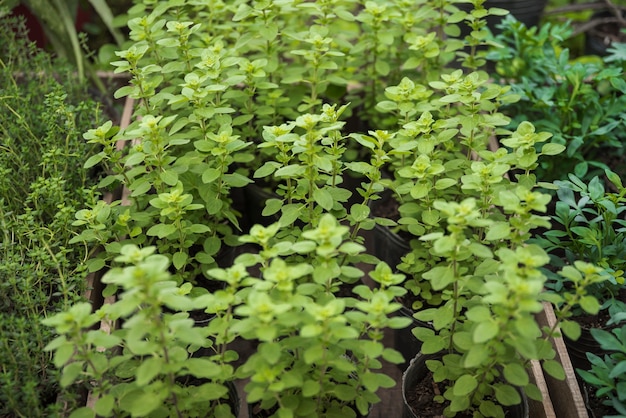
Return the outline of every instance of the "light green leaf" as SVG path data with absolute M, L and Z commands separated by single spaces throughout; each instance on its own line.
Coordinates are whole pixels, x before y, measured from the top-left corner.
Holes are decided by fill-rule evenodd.
M 492 339 L 498 335 L 499 329 L 498 325 L 494 320 L 490 320 L 479 323 L 474 330 L 473 334 L 473 338 L 474 342 L 478 343 L 482 343 L 488 341 Z
M 554 360 L 545 360 L 542 364 L 543 369 L 546 373 L 555 378 L 559 380 L 565 379 L 565 374 L 564 370 L 562 366 L 558 361 Z
M 160 238 L 164 238 L 176 232 L 176 226 L 172 224 L 158 224 L 153 226 L 145 233 L 149 236 L 157 236 Z
M 478 382 L 474 376 L 466 374 L 460 377 L 455 383 L 453 389 L 453 394 L 456 396 L 464 396 L 468 395 L 474 391 L 478 387 Z
M 510 406 L 519 404 L 521 401 L 521 397 L 517 389 L 512 386 L 504 384 L 496 384 L 495 387 L 495 394 L 497 401 L 501 404 L 505 406 Z
M 510 363 L 505 365 L 503 371 L 505 379 L 510 383 L 516 386 L 525 387 L 529 382 L 529 378 L 528 374 L 526 370 L 522 365 L 515 363 Z
M 74 410 L 69 417 L 70 418 L 95 418 L 96 416 L 96 411 L 90 408 L 86 407 L 81 407 L 81 408 Z
M 316 202 L 323 208 L 328 211 L 332 209 L 334 202 L 331 194 L 327 190 L 323 189 L 315 189 L 313 192 L 313 197 Z
M 161 372 L 163 365 L 163 360 L 158 357 L 152 357 L 142 361 L 138 368 L 136 370 L 136 379 L 135 381 L 138 386 L 144 386 L 150 383 L 151 380 Z

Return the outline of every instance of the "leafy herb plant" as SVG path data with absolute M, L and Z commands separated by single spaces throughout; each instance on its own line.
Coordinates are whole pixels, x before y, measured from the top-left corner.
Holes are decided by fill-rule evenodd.
M 89 96 L 85 85 L 78 83 L 69 65 L 54 60 L 25 42 L 23 21 L 5 18 L 1 22 L 4 29 L 0 37 L 0 220 L 2 230 L 0 241 L 0 331 L 4 337 L 0 346 L 0 356 L 3 360 L 0 372 L 0 415 L 41 417 L 61 414 L 63 408 L 71 408 L 77 400 L 77 393 L 63 392 L 59 385 L 59 376 L 44 348 L 53 336 L 51 330 L 41 326 L 40 319 L 68 308 L 83 297 L 87 272 L 84 262 L 88 252 L 84 245 L 70 243 L 76 232 L 72 225 L 76 210 L 99 199 L 94 187 L 99 173 L 78 169 L 95 150 L 80 139 L 81 133 L 99 122 L 99 107 Z
M 54 362 L 62 371 L 61 383 L 65 388 L 76 383 L 90 386 L 97 399 L 94 405 L 76 409 L 70 417 L 121 416 L 169 416 L 236 417 L 238 397 L 230 394 L 228 384 L 233 378 L 233 367 L 229 364 L 237 358 L 237 353 L 226 348 L 233 336 L 225 325 L 232 319 L 232 310 L 221 310 L 209 302 L 221 302 L 216 299 L 190 296 L 191 284 L 176 285 L 167 269 L 169 262 L 167 257 L 154 254 L 155 247 L 140 248 L 127 244 L 116 261 L 130 266 L 110 270 L 103 278 L 104 282 L 118 285 L 123 290 L 115 302 L 94 313 L 89 303 L 77 303 L 68 310 L 46 319 L 44 324 L 55 328 L 59 336 L 47 345 L 46 350 L 54 351 Z M 196 326 L 188 313 L 190 309 L 217 311 L 217 318 L 206 326 Z M 110 333 L 92 327 L 103 319 L 107 321 L 123 321 L 123 326 Z M 206 356 L 193 355 L 200 350 L 207 350 Z
M 602 348 L 611 352 L 602 356 L 589 352 L 587 356 L 591 364 L 591 370 L 585 370 L 577 369 L 578 373 L 586 383 L 590 385 L 590 390 L 594 390 L 597 398 L 602 400 L 602 403 L 613 409 L 617 416 L 626 414 L 626 398 L 624 390 L 626 389 L 626 382 L 624 370 L 626 366 L 626 326 L 616 327 L 611 331 L 599 329 L 592 329 L 591 332 L 593 336 L 599 343 Z
M 539 29 L 526 27 L 509 15 L 501 24 L 502 32 L 493 39 L 501 46 L 492 49 L 488 56 L 496 68 L 495 74 L 500 82 L 511 85 L 512 91 L 520 96 L 520 102 L 508 105 L 503 111 L 513 117 L 513 127 L 525 120 L 532 120 L 538 129 L 552 133 L 551 142 L 564 145 L 566 149 L 565 153 L 557 159 L 544 159 L 537 169 L 537 176 L 546 181 L 565 180 L 568 173 L 573 173 L 586 182 L 607 168 L 618 169 L 623 151 L 623 112 L 626 106 L 624 93 L 626 89 L 623 72 L 623 65 L 618 54 L 608 58 L 584 61 L 583 57 L 574 59 L 563 45 L 572 31 L 568 24 L 546 24 Z

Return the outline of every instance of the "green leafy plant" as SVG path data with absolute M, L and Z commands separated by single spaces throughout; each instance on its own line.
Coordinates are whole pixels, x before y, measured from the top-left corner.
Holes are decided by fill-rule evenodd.
M 495 65 L 497 80 L 510 85 L 513 92 L 522 98 L 517 103 L 508 105 L 502 111 L 513 117 L 513 127 L 522 121 L 532 120 L 537 128 L 552 133 L 551 142 L 566 146 L 566 153 L 557 159 L 543 159 L 537 170 L 537 176 L 545 181 L 564 180 L 568 173 L 574 173 L 582 179 L 587 181 L 607 168 L 619 169 L 617 162 L 622 154 L 622 134 L 625 84 L 622 65 L 617 55 L 610 59 L 585 61 L 583 56 L 572 60 L 568 50 L 562 46 L 572 30 L 567 24 L 546 24 L 540 29 L 526 27 L 509 16 L 502 23 L 500 33 L 493 40 L 501 46 L 491 50 L 488 57 Z
M 352 294 L 341 291 L 341 283 L 365 275 L 355 264 L 364 247 L 351 241 L 349 228 L 338 223 L 332 215 L 324 214 L 317 227 L 303 232 L 300 238 L 291 244 L 281 238 L 279 222 L 266 227 L 256 225 L 241 240 L 260 246 L 260 252 L 240 255 L 232 268 L 212 270 L 210 274 L 220 277 L 243 271 L 251 266 L 258 266 L 260 275 L 250 281 L 243 303 L 233 311 L 242 319 L 232 329 L 245 339 L 259 340 L 258 348 L 238 370 L 238 376 L 250 379 L 245 388 L 248 402 L 276 417 L 326 416 L 332 417 L 366 416 L 372 404 L 381 401 L 376 392 L 381 387 L 391 387 L 397 383 L 382 371 L 381 359 L 396 363 L 403 361 L 399 353 L 383 344 L 384 329 L 405 327 L 409 319 L 391 316 L 400 306 L 393 298 L 406 291 L 400 286 L 405 276 L 394 274 L 384 262 L 368 273 L 377 286 L 374 290 L 363 284 L 354 285 Z
M 595 390 L 596 396 L 601 399 L 603 404 L 608 406 L 616 412 L 617 416 L 626 414 L 626 398 L 624 395 L 626 386 L 626 382 L 624 370 L 626 366 L 626 326 L 615 327 L 611 332 L 600 329 L 592 329 L 591 332 L 593 336 L 603 349 L 611 351 L 611 353 L 600 356 L 594 353 L 588 352 L 587 356 L 591 364 L 591 370 L 585 370 L 577 369 L 578 373 L 586 383 L 590 385 L 591 390 Z
M 3 0 L 0 4 L 0 8 L 5 7 L 5 12 L 10 10 L 19 4 L 23 4 L 40 22 L 47 38 L 50 42 L 58 56 L 71 62 L 75 65 L 78 73 L 79 80 L 84 81 L 87 74 L 91 76 L 93 81 L 99 84 L 93 65 L 88 59 L 82 45 L 81 36 L 76 27 L 76 15 L 79 5 L 79 0 L 54 0 L 50 1 L 34 0 Z M 105 0 L 89 0 L 90 5 L 100 18 L 111 35 L 118 47 L 121 47 L 124 41 L 124 36 L 113 23 L 114 15 Z
M 120 416 L 170 416 L 235 417 L 236 396 L 229 398 L 233 376 L 232 362 L 237 359 L 237 353 L 225 347 L 234 339 L 234 334 L 229 332 L 229 321 L 234 321 L 230 307 L 217 297 L 193 297 L 189 295 L 192 286 L 188 283 L 178 286 L 167 270 L 169 262 L 167 257 L 155 254 L 155 247 L 139 248 L 131 244 L 122 247 L 118 262 L 130 266 L 112 269 L 103 276 L 102 282 L 116 284 L 123 290 L 114 304 L 105 304 L 98 312 L 93 312 L 90 303 L 80 303 L 43 321 L 46 326 L 54 327 L 59 336 L 46 346 L 46 350 L 54 351 L 54 364 L 62 370 L 61 384 L 65 387 L 78 383 L 90 386 L 97 399 L 93 407 L 87 406 L 74 410 L 71 417 Z M 189 316 L 189 309 L 210 310 L 217 317 L 206 326 L 197 326 Z M 101 320 L 113 322 L 123 321 L 122 327 L 109 334 L 102 329 L 92 329 Z
M 626 190 L 623 186 L 620 177 L 608 169 L 605 174 L 608 182 L 615 191 L 607 190 L 599 177 L 594 177 L 587 184 L 571 173 L 568 180 L 554 182 L 558 187 L 554 223 L 560 227 L 547 231 L 535 240 L 552 255 L 551 265 L 557 267 L 571 263 L 575 260 L 585 260 L 602 267 L 610 279 L 589 289 L 602 304 L 603 309 L 607 309 L 611 312 L 623 311 L 623 304 L 618 293 L 623 286 L 625 265 L 623 261 L 626 248 L 624 221 L 623 216 Z M 548 285 L 556 291 L 564 290 L 564 285 L 557 276 L 551 275 Z
M 5 18 L 0 20 L 5 29 L 0 36 L 0 216 L 1 233 L 0 240 L 0 331 L 4 337 L 0 346 L 0 356 L 3 360 L 0 370 L 0 415 L 42 417 L 62 414 L 64 408 L 71 409 L 78 400 L 78 393 L 64 392 L 59 385 L 59 376 L 43 347 L 54 337 L 51 330 L 41 326 L 40 319 L 65 309 L 82 299 L 86 288 L 87 271 L 84 264 L 88 249 L 83 245 L 70 242 L 77 232 L 71 225 L 77 209 L 94 202 L 99 198 L 94 186 L 98 180 L 98 172 L 77 170 L 95 150 L 80 140 L 80 134 L 99 122 L 100 108 L 89 96 L 85 85 L 78 82 L 69 66 L 56 61 L 26 42 L 24 24 L 21 20 Z
M 210 279 L 241 281 L 242 290 L 223 293 L 204 292 L 202 297 L 229 305 L 237 318 L 230 332 L 261 344 L 236 375 L 250 379 L 247 399 L 279 417 L 366 413 L 379 387 L 394 383 L 376 372 L 382 359 L 401 361 L 396 352 L 381 345 L 382 329 L 407 326 L 408 318 L 388 319 L 408 290 L 419 298 L 417 318 L 433 322 L 434 329 L 415 330 L 429 352 L 449 351 L 443 362 L 431 363 L 437 379 L 447 381 L 448 415 L 467 409 L 501 417 L 502 407 L 519 401 L 516 385 L 535 398 L 539 396 L 525 369 L 530 359 L 539 359 L 551 375 L 562 375 L 547 340 L 557 329 L 541 330 L 534 320 L 544 298 L 557 305 L 563 320 L 577 303 L 593 308 L 583 291 L 571 299 L 541 292 L 546 278 L 539 269 L 549 259 L 540 247 L 526 243 L 535 227 L 551 227 L 544 213 L 551 196 L 540 192 L 535 171 L 544 155 L 559 155 L 567 147 L 549 141 L 551 134 L 525 121 L 508 130 L 510 120 L 501 109 L 519 99 L 508 87 L 493 82 L 484 70 L 487 33 L 482 17 L 503 11 L 486 9 L 477 0 L 471 12 L 460 11 L 452 1 L 422 4 L 410 1 L 329 2 L 267 1 L 200 4 L 184 0 L 167 2 L 138 1 L 129 12 L 131 46 L 117 53 L 116 72 L 129 72 L 132 81 L 115 94 L 138 101 L 131 125 L 122 131 L 109 122 L 85 134 L 85 139 L 103 149 L 85 167 L 105 166 L 109 176 L 100 183 L 104 187 L 123 185 L 129 190 L 129 205 L 100 203 L 78 212 L 75 225 L 86 227 L 74 241 L 102 245 L 103 251 L 87 265 L 93 270 L 115 265 L 124 243 L 153 247 L 171 262 L 172 278 L 183 287 L 200 274 Z M 369 276 L 378 284 L 371 289 L 357 283 L 364 275 L 356 263 L 375 265 L 379 260 L 364 252 L 361 232 L 377 223 L 411 234 L 411 249 L 399 267 L 409 278 L 404 285 L 395 267 L 381 262 Z M 232 197 L 252 180 L 276 193 L 265 202 L 263 214 L 278 221 L 244 230 Z M 400 203 L 398 222 L 371 213 L 371 205 L 387 187 Z M 582 288 L 602 278 L 594 266 L 579 264 L 561 273 Z M 217 266 L 221 250 L 242 242 L 259 246 L 258 252 L 241 254 L 232 267 Z M 465 39 L 457 39 L 463 20 L 474 29 Z M 358 180 L 357 192 L 347 189 L 350 176 Z M 127 150 L 116 149 L 119 141 L 133 141 Z M 488 148 L 495 139 L 501 149 Z

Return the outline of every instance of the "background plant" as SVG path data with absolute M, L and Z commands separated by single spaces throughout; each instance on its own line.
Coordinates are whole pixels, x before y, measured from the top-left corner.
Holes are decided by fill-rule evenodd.
M 0 45 L 0 217 L 2 225 L 0 279 L 0 328 L 5 337 L 0 347 L 0 356 L 4 359 L 0 374 L 0 415 L 25 415 L 39 417 L 59 414 L 64 407 L 71 408 L 77 397 L 78 393 L 65 393 L 60 389 L 58 372 L 52 367 L 50 356 L 42 350 L 52 337 L 52 331 L 40 326 L 40 319 L 66 308 L 83 299 L 87 272 L 84 263 L 88 250 L 84 245 L 70 243 L 77 231 L 71 226 L 76 209 L 99 199 L 94 187 L 98 172 L 77 170 L 96 149 L 80 140 L 81 133 L 100 121 L 99 106 L 88 96 L 86 86 L 77 81 L 70 66 L 38 51 L 26 41 L 24 24 L 20 20 L 4 18 Z M 56 403 L 59 395 L 62 402 Z
M 584 260 L 595 264 L 604 269 L 610 279 L 593 288 L 589 289 L 609 312 L 618 312 L 624 309 L 620 294 L 624 281 L 624 273 L 623 254 L 626 249 L 624 239 L 625 230 L 622 215 L 624 208 L 624 198 L 625 190 L 618 175 L 608 169 L 605 174 L 607 181 L 615 191 L 607 190 L 598 176 L 586 183 L 571 173 L 568 180 L 556 181 L 558 199 L 553 219 L 558 227 L 546 232 L 540 237 L 534 239 L 551 254 L 551 265 L 557 267 L 573 263 L 574 260 Z M 550 274 L 549 286 L 558 291 L 564 290 L 564 284 L 555 276 Z
M 502 110 L 513 118 L 512 127 L 524 120 L 532 120 L 536 127 L 552 134 L 551 142 L 566 146 L 566 153 L 558 160 L 545 158 L 537 169 L 537 176 L 546 181 L 565 179 L 566 173 L 574 173 L 583 180 L 589 180 L 607 168 L 618 170 L 622 153 L 622 134 L 625 84 L 620 56 L 585 61 L 582 56 L 573 60 L 564 42 L 572 31 L 567 24 L 546 24 L 539 29 L 526 27 L 509 16 L 502 21 L 501 32 L 493 39 L 503 47 L 493 48 L 488 56 L 497 69 L 495 74 L 502 83 L 510 84 L 513 92 L 522 98 L 514 104 L 509 104 Z
M 616 414 L 626 414 L 626 400 L 624 396 L 624 388 L 626 384 L 625 380 L 624 367 L 626 367 L 626 354 L 624 349 L 626 341 L 626 327 L 622 326 L 618 326 L 613 328 L 610 332 L 602 329 L 592 329 L 591 333 L 602 349 L 611 352 L 602 356 L 590 352 L 586 354 L 591 364 L 591 370 L 585 370 L 577 369 L 578 373 L 582 378 L 591 388 L 587 390 L 594 390 L 597 398 L 601 399 L 603 404 L 608 406 L 614 410 Z M 619 322 L 618 316 L 615 316 L 615 322 Z
M 38 0 L 3 0 L 0 4 L 0 13 L 7 13 L 19 4 L 23 4 L 37 19 L 42 26 L 47 39 L 51 44 L 58 57 L 74 64 L 80 81 L 84 82 L 87 76 L 91 77 L 91 81 L 100 87 L 102 91 L 106 91 L 95 74 L 95 67 L 88 57 L 89 51 L 85 51 L 85 44 L 84 33 L 79 33 L 77 29 L 76 17 L 79 7 L 79 0 L 53 0 L 49 2 Z M 88 0 L 91 6 L 101 20 L 114 42 L 121 48 L 125 37 L 113 22 L 114 16 L 106 0 Z

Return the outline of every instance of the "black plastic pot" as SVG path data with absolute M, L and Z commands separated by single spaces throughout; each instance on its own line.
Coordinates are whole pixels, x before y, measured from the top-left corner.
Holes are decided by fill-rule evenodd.
M 391 230 L 390 228 L 376 224 L 373 230 L 374 243 L 374 255 L 380 260 L 385 262 L 394 270 L 401 261 L 401 258 L 408 253 L 411 249 L 409 242 Z
M 267 418 L 273 415 L 277 412 L 276 408 L 269 410 L 260 409 L 257 403 L 252 404 L 248 404 L 248 417 L 253 418 Z M 362 415 L 356 410 L 356 418 L 366 418 L 370 415 Z
M 587 358 L 587 353 L 589 352 L 602 357 L 607 354 L 612 353 L 601 348 L 600 344 L 594 339 L 589 328 L 581 327 L 581 336 L 575 341 L 563 336 L 564 341 L 572 364 L 575 369 L 589 370 L 591 368 L 591 364 Z
M 547 0 L 487 0 L 484 5 L 485 9 L 494 8 L 499 8 L 507 10 L 519 21 L 528 27 L 537 26 L 540 22 L 541 17 L 547 4 Z M 497 26 L 502 20 L 504 16 L 495 16 L 491 15 L 486 18 L 488 26 L 494 34 L 499 32 Z M 466 5 L 461 5 L 458 7 L 468 12 L 473 9 L 469 3 Z M 462 33 L 466 36 L 469 32 L 469 29 L 462 29 Z
M 267 200 L 273 198 L 278 198 L 278 195 L 277 195 L 257 184 L 252 183 L 245 186 L 243 189 L 245 203 L 245 207 L 243 215 L 243 223 L 242 228 L 248 231 L 250 227 L 256 224 L 267 226 L 279 220 L 279 214 L 264 217 L 262 214 Z
M 402 393 L 404 405 L 402 418 L 419 418 L 418 411 L 414 411 L 410 404 L 408 394 L 417 387 L 420 381 L 430 376 L 428 367 L 426 365 L 426 361 L 428 360 L 441 358 L 442 354 L 431 354 L 425 355 L 420 352 L 412 359 L 410 365 L 405 371 L 402 377 Z M 529 414 L 528 399 L 524 393 L 520 390 L 520 394 L 522 398 L 522 403 L 511 407 L 507 408 L 505 412 L 507 418 L 529 418 Z
M 409 367 L 411 360 L 421 351 L 422 342 L 416 338 L 412 331 L 413 328 L 418 327 L 431 327 L 430 325 L 414 318 L 412 310 L 403 306 L 397 313 L 397 315 L 410 318 L 413 322 L 406 328 L 394 330 L 394 343 L 395 349 L 403 355 L 405 362 L 397 365 L 401 370 L 405 370 Z
M 607 50 L 611 47 L 613 42 L 623 42 L 624 38 L 623 27 L 618 16 L 611 11 L 604 10 L 594 13 L 588 22 L 595 23 L 589 30 L 585 32 L 585 55 L 591 55 L 604 56 L 608 54 Z M 623 18 L 624 12 L 621 12 Z

